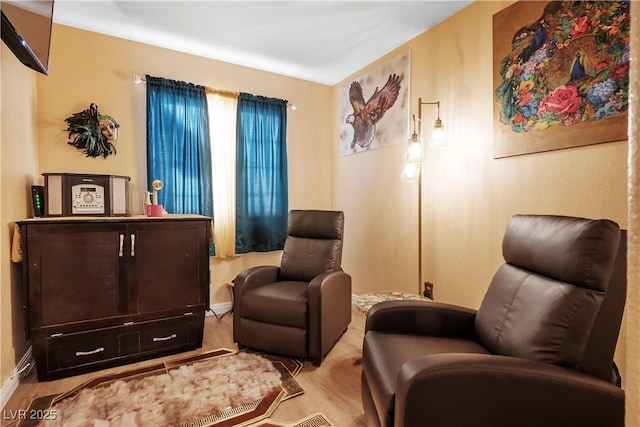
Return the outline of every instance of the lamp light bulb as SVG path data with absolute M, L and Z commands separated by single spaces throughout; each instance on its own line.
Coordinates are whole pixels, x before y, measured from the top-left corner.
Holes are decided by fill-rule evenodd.
M 447 147 L 446 135 L 444 127 L 440 119 L 437 119 L 435 123 L 431 137 L 429 141 L 429 147 Z
M 410 140 L 407 150 L 407 160 L 410 162 L 416 162 L 421 161 L 422 157 L 422 150 L 421 145 L 419 140 L 416 141 Z
M 404 183 L 412 183 L 417 181 L 419 169 L 418 171 L 418 164 L 414 162 L 406 162 L 403 170 L 401 176 L 401 181 Z

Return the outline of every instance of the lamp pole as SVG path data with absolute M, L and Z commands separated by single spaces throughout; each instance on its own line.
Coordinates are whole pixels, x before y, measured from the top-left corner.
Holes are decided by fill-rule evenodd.
M 406 163 L 401 178 L 406 182 L 413 182 L 413 178 L 417 178 L 417 191 L 418 195 L 417 206 L 418 239 L 418 294 L 422 294 L 422 168 L 422 164 L 424 154 L 422 136 L 422 105 L 436 105 L 438 109 L 438 117 L 435 123 L 434 130 L 432 137 L 435 141 L 430 141 L 430 146 L 439 147 L 446 146 L 446 141 L 444 137 L 444 128 L 441 121 L 439 112 L 440 106 L 440 101 L 430 102 L 423 102 L 421 96 L 418 100 L 418 116 L 419 128 L 416 129 L 416 119 L 415 115 L 413 116 L 414 124 L 414 131 L 409 141 L 409 145 L 406 156 Z M 434 137 L 437 132 L 437 138 Z
M 419 162 L 418 173 L 417 191 L 418 193 L 417 211 L 418 219 L 417 217 L 418 225 L 418 295 L 421 295 L 422 279 L 422 160 Z
M 422 216 L 422 175 L 424 155 L 424 145 L 422 139 L 422 106 L 428 104 L 437 104 L 439 108 L 439 101 L 435 102 L 424 102 L 420 96 L 418 103 L 419 136 L 423 150 L 422 151 L 422 156 L 419 163 L 418 172 L 418 180 L 417 184 L 418 192 L 417 217 L 418 225 L 418 295 L 422 295 Z

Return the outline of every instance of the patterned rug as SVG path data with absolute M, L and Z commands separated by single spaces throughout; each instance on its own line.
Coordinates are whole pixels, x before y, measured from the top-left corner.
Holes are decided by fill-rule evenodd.
M 355 301 L 357 309 L 362 313 L 367 314 L 370 308 L 375 304 L 385 301 L 407 300 L 424 301 L 431 301 L 431 299 L 420 295 L 396 291 L 378 291 L 356 296 Z
M 253 424 L 249 427 L 313 427 L 336 426 L 323 414 L 318 412 L 311 415 L 300 420 L 290 423 L 269 419 L 265 421 Z
M 44 420 L 21 420 L 18 426 L 65 427 L 118 427 L 155 426 L 200 427 L 245 426 L 269 417 L 280 402 L 304 392 L 295 379 L 295 375 L 301 370 L 302 364 L 294 359 L 255 353 L 222 349 L 183 359 L 169 361 L 138 369 L 126 371 L 95 378 L 66 393 L 34 399 L 25 413 L 40 413 L 49 418 Z

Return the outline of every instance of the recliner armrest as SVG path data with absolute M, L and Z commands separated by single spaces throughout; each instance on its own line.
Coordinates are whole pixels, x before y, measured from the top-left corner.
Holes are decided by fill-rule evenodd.
M 234 287 L 236 291 L 243 289 L 251 288 L 278 281 L 279 267 L 275 266 L 255 266 L 257 267 L 252 267 L 241 272 L 234 280 Z
M 332 300 L 345 301 L 346 295 L 346 301 L 351 302 L 351 276 L 342 271 L 324 272 L 317 276 L 309 283 L 308 294 L 309 309 L 312 310 L 326 305 L 329 310 L 330 306 Z M 326 300 L 325 304 L 322 304 L 321 300 Z
M 424 425 L 435 426 L 468 425 L 481 426 L 494 425 L 540 426 L 544 425 L 573 426 L 622 426 L 624 422 L 624 391 L 612 383 L 572 370 L 546 363 L 504 356 L 476 354 L 449 353 L 424 356 L 406 363 L 402 366 L 398 379 L 395 398 L 395 425 Z
M 369 310 L 365 326 L 365 333 L 369 330 L 458 338 L 471 338 L 475 336 L 474 325 L 476 310 L 448 304 L 429 301 L 386 301 L 373 305 Z
M 309 293 L 317 291 L 322 292 L 322 288 L 329 286 L 346 286 L 350 289 L 351 276 L 343 271 L 332 271 L 323 273 L 313 278 L 309 285 L 310 288 Z
M 345 301 L 345 297 L 350 310 L 351 292 L 351 276 L 341 271 L 335 271 L 333 272 L 327 272 L 317 276 L 310 282 L 308 290 L 308 302 L 310 313 L 310 321 L 314 317 L 312 311 L 325 306 L 327 310 L 331 310 L 332 301 Z
M 238 274 L 234 280 L 233 301 L 234 306 L 233 309 L 234 314 L 233 319 L 233 338 L 234 342 L 240 343 L 240 316 L 236 313 L 239 313 L 243 294 L 246 289 L 258 287 L 275 282 L 278 278 L 280 268 L 276 266 L 257 266 L 245 270 Z
M 334 345 L 338 337 L 344 332 L 351 321 L 351 276 L 343 271 L 334 271 L 320 274 L 311 281 L 308 288 L 308 306 L 309 356 L 314 364 L 319 365 L 329 348 Z

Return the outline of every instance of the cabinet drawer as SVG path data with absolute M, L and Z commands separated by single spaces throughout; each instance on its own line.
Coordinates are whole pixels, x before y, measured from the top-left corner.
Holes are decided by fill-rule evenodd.
M 139 322 L 113 327 L 93 329 L 84 331 L 50 336 L 36 330 L 32 331 L 34 354 L 39 381 L 56 379 L 135 361 L 197 348 L 202 345 L 204 321 L 204 313 L 199 313 Z
M 196 315 L 186 315 L 184 316 L 176 317 L 150 323 L 141 327 L 140 332 L 140 349 L 142 353 L 167 350 L 172 348 L 183 347 L 196 342 Z
M 48 337 L 47 342 L 47 359 L 48 371 L 54 371 L 62 369 L 99 363 L 118 358 L 124 354 L 134 354 L 139 352 L 138 335 L 125 333 L 120 327 L 115 329 L 101 330 L 70 334 L 57 337 Z

